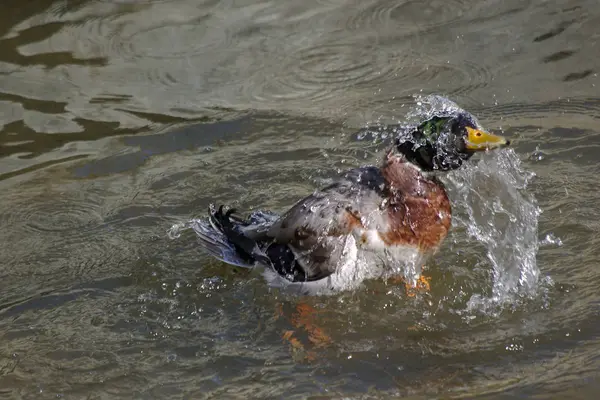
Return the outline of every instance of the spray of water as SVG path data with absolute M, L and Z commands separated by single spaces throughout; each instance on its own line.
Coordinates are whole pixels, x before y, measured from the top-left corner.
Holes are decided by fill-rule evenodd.
M 481 294 L 474 294 L 466 306 L 471 310 L 490 310 L 513 300 L 515 296 L 534 297 L 537 291 L 540 273 L 536 259 L 539 246 L 538 239 L 538 222 L 540 210 L 533 195 L 525 189 L 535 175 L 524 169 L 516 153 L 511 148 L 484 154 L 478 162 L 468 168 L 463 168 L 446 175 L 448 189 L 453 201 L 454 224 L 463 226 L 469 236 L 484 245 L 492 271 L 492 288 L 490 297 L 486 297 Z M 442 116 L 463 111 L 459 106 L 447 99 L 440 96 L 417 97 L 417 106 L 411 116 L 421 120 L 437 115 Z M 481 126 L 475 118 L 476 125 Z
M 479 294 L 473 295 L 468 304 L 469 309 L 478 309 L 489 310 L 494 307 L 513 300 L 515 296 L 533 297 L 537 293 L 540 272 L 537 266 L 536 257 L 539 248 L 538 237 L 538 221 L 540 210 L 532 194 L 525 190 L 533 175 L 522 168 L 518 156 L 511 149 L 484 155 L 481 160 L 470 168 L 460 170 L 448 175 L 447 180 L 451 182 L 448 188 L 453 199 L 455 223 L 463 226 L 470 237 L 484 244 L 492 270 L 493 279 L 491 297 L 487 298 Z
M 183 231 L 190 229 L 194 220 L 190 220 L 190 221 L 183 222 L 179 222 L 172 225 L 167 231 L 167 236 L 172 240 L 176 239 L 180 237 Z
M 483 245 L 492 274 L 491 295 L 474 294 L 468 302 L 467 307 L 468 311 L 493 312 L 503 305 L 514 301 L 515 297 L 534 297 L 538 290 L 540 273 L 536 260 L 539 245 L 538 240 L 538 222 L 540 210 L 533 195 L 526 190 L 534 174 L 524 169 L 516 153 L 511 149 L 485 153 L 476 161 L 470 162 L 469 168 L 462 168 L 444 175 L 444 179 L 453 205 L 453 224 L 464 228 L 470 240 L 475 240 Z M 459 112 L 465 112 L 457 104 L 441 96 L 416 96 L 416 108 L 408 113 L 405 122 L 395 127 L 393 134 L 400 138 L 409 133 L 421 122 L 435 116 L 442 117 L 454 115 Z M 370 134 L 376 140 L 386 140 L 379 132 L 390 133 L 389 129 L 378 127 L 374 129 L 366 129 L 361 134 L 363 138 Z M 473 121 L 479 128 L 484 129 L 474 116 Z

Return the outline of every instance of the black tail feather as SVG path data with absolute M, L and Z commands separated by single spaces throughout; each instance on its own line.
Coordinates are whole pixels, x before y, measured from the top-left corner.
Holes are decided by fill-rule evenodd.
M 273 266 L 269 258 L 259 246 L 257 242 L 247 237 L 240 228 L 241 223 L 247 225 L 247 223 L 238 221 L 244 221 L 237 217 L 232 217 L 232 214 L 235 213 L 235 209 L 230 209 L 225 212 L 222 204 L 216 212 L 213 207 L 209 208 L 211 224 L 221 231 L 235 247 L 241 257 L 248 261 L 256 261 L 269 266 Z

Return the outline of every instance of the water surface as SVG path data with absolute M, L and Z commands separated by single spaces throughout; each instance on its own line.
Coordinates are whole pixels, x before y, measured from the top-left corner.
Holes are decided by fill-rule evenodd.
M 430 397 L 580 399 L 596 398 L 600 385 L 599 269 L 598 174 L 600 99 L 597 85 L 600 11 L 595 1 L 432 1 L 169 1 L 6 1 L 0 19 L 0 277 L 0 396 L 7 398 L 351 398 Z M 430 293 L 408 298 L 402 287 L 375 281 L 354 292 L 303 301 L 318 311 L 313 321 L 332 341 L 322 348 L 312 344 L 307 329 L 294 327 L 299 300 L 269 290 L 258 273 L 231 268 L 202 254 L 189 230 L 173 241 L 166 234 L 171 225 L 203 215 L 211 202 L 232 204 L 244 210 L 266 208 L 281 211 L 349 167 L 378 162 L 386 141 L 358 138 L 365 125 L 401 122 L 414 107 L 414 95 L 443 94 L 476 115 L 484 126 L 512 138 L 520 172 L 534 174 L 524 192 L 539 208 L 536 267 L 543 282 L 534 297 L 520 297 L 500 308 L 471 307 L 475 294 L 487 299 L 494 294 L 493 268 L 488 247 L 468 230 L 470 199 L 453 190 L 457 218 L 453 232 L 437 257 L 428 266 L 432 287 Z M 479 194 L 490 188 L 482 179 L 504 159 L 491 157 L 476 160 L 474 173 L 448 176 L 448 183 L 473 179 Z M 287 330 L 295 330 L 302 349 L 281 338 Z

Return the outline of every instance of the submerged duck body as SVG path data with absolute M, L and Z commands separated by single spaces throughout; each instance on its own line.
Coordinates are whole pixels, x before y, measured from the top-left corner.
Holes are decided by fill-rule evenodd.
M 254 212 L 245 220 L 234 215 L 234 210 L 212 209 L 208 220 L 195 220 L 192 225 L 199 237 L 201 246 L 211 255 L 229 264 L 250 267 L 260 264 L 265 266 L 264 275 L 271 286 L 284 287 L 300 294 L 324 294 L 355 288 L 366 279 L 388 276 L 401 275 L 413 282 L 419 277 L 422 263 L 437 251 L 447 235 L 451 225 L 451 206 L 443 184 L 426 170 L 437 169 L 432 157 L 426 162 L 420 162 L 414 157 L 416 147 L 397 143 L 400 154 L 387 153 L 379 167 L 367 166 L 350 170 L 343 174 L 332 184 L 299 201 L 281 216 L 268 212 Z M 446 156 L 439 159 L 439 165 L 457 165 L 470 156 L 466 147 L 462 149 L 453 144 L 452 150 L 462 158 L 458 164 Z M 489 143 L 508 144 L 504 139 L 486 133 Z M 467 131 L 459 133 L 468 140 Z

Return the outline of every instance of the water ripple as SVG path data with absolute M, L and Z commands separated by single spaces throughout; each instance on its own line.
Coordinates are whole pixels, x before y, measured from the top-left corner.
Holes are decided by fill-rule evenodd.
M 62 232 L 75 232 L 90 225 L 99 222 L 103 219 L 98 210 L 100 205 L 97 195 L 93 195 L 93 191 L 86 191 L 82 196 L 64 195 L 47 191 L 38 193 L 28 193 L 27 197 L 18 196 L 11 196 L 7 199 L 3 199 L 3 204 L 11 204 L 15 206 L 4 208 L 0 213 L 0 218 L 6 226 L 20 227 L 24 234 Z
M 600 119 L 600 98 L 596 97 L 590 97 L 568 98 L 569 97 L 534 103 L 515 102 L 504 104 L 499 104 L 491 106 L 487 109 L 478 110 L 477 114 L 494 118 L 500 118 L 508 120 L 517 119 L 538 119 L 542 122 L 548 115 L 555 114 L 576 115 L 594 120 Z
M 353 43 L 328 43 L 314 45 L 296 50 L 294 57 L 288 58 L 281 67 L 281 72 L 274 82 L 262 74 L 255 76 L 255 80 L 263 80 L 262 84 L 255 81 L 253 86 L 263 88 L 263 97 L 268 97 L 269 90 L 273 92 L 273 98 L 292 96 L 299 96 L 310 99 L 315 99 L 333 96 L 337 90 L 356 85 L 367 85 L 377 82 L 385 81 L 398 73 L 402 67 L 401 55 L 395 54 L 377 53 L 374 60 L 366 50 L 357 49 Z
M 204 15 L 183 24 L 166 25 L 162 23 L 127 34 L 111 36 L 111 46 L 115 53 L 127 60 L 136 60 L 142 58 L 171 59 L 178 59 L 184 57 L 192 57 L 210 51 L 214 51 L 220 48 L 227 48 L 229 37 L 226 30 L 220 29 Z
M 435 71 L 428 76 L 418 76 L 419 80 L 436 83 L 440 86 L 445 86 L 451 83 L 451 85 L 446 92 L 451 95 L 455 96 L 462 95 L 467 95 L 477 89 L 482 89 L 489 85 L 494 78 L 492 70 L 483 64 L 462 59 L 460 63 L 453 62 L 441 63 L 432 62 L 428 69 L 432 68 Z
M 454 23 L 459 20 L 463 19 L 465 12 L 472 7 L 466 0 L 457 0 L 434 2 L 429 2 L 425 5 L 420 2 L 407 1 L 403 3 L 399 3 L 392 0 L 388 0 L 386 4 L 390 5 L 388 13 L 391 19 L 397 21 L 411 21 L 416 16 L 421 16 L 416 18 L 416 23 L 420 29 L 431 29 Z M 397 4 L 397 6 L 392 5 Z
M 328 43 L 315 45 L 294 51 L 296 56 L 285 58 L 275 70 L 266 68 L 257 72 L 250 81 L 240 82 L 244 95 L 264 103 L 271 103 L 282 99 L 320 101 L 336 97 L 336 102 L 347 102 L 354 98 L 358 101 L 358 95 L 339 99 L 340 93 L 351 87 L 359 92 L 371 91 L 376 87 L 382 95 L 398 96 L 409 95 L 419 90 L 419 82 L 427 82 L 431 85 L 436 85 L 451 95 L 467 95 L 475 90 L 485 88 L 494 78 L 492 70 L 481 64 L 465 60 L 461 63 L 445 62 L 417 55 L 410 51 L 383 51 L 371 54 L 352 43 Z
M 304 2 L 261 0 L 87 0 L 33 2 L 30 7 L 7 5 L 0 45 L 0 105 L 2 113 L 0 191 L 0 274 L 2 278 L 0 333 L 4 335 L 0 366 L 0 393 L 26 396 L 111 396 L 206 397 L 206 393 L 285 396 L 331 390 L 348 397 L 364 395 L 371 388 L 387 391 L 381 397 L 413 395 L 445 396 L 445 387 L 475 394 L 491 386 L 498 390 L 513 384 L 519 396 L 568 372 L 571 385 L 592 375 L 598 360 L 576 354 L 597 354 L 598 220 L 596 216 L 600 102 L 597 92 L 597 12 L 592 0 L 550 2 L 439 0 L 311 0 Z M 353 141 L 357 127 L 371 120 L 407 121 L 413 93 L 449 95 L 492 128 L 503 128 L 514 141 L 514 152 L 473 158 L 472 169 L 447 175 L 448 191 L 454 195 L 455 224 L 450 238 L 428 267 L 432 291 L 409 299 L 402 287 L 375 281 L 356 291 L 331 298 L 307 300 L 323 315 L 315 321 L 335 340 L 330 351 L 320 351 L 317 369 L 296 364 L 280 334 L 294 326 L 279 314 L 282 297 L 267 290 L 260 276 L 207 260 L 188 231 L 172 242 L 163 232 L 174 223 L 205 215 L 207 204 L 218 201 L 249 211 L 258 207 L 280 211 L 333 178 L 338 170 L 377 161 L 385 141 Z M 500 313 L 486 311 L 487 300 L 539 272 L 539 299 L 518 298 Z M 533 169 L 537 176 L 519 197 L 509 176 Z M 528 193 L 540 201 L 539 233 L 534 234 L 536 213 Z M 534 261 L 531 253 L 537 237 L 541 246 Z M 565 356 L 547 365 L 558 351 Z M 511 217 L 522 229 L 511 229 Z
M 358 6 L 356 11 L 348 20 L 346 26 L 349 30 L 362 30 L 377 29 L 378 31 L 392 29 L 398 33 L 422 31 L 454 23 L 464 18 L 464 15 L 470 6 L 463 0 L 456 0 L 440 2 L 430 2 L 426 4 L 420 2 L 387 0 L 385 1 L 372 1 L 365 6 L 363 2 Z

